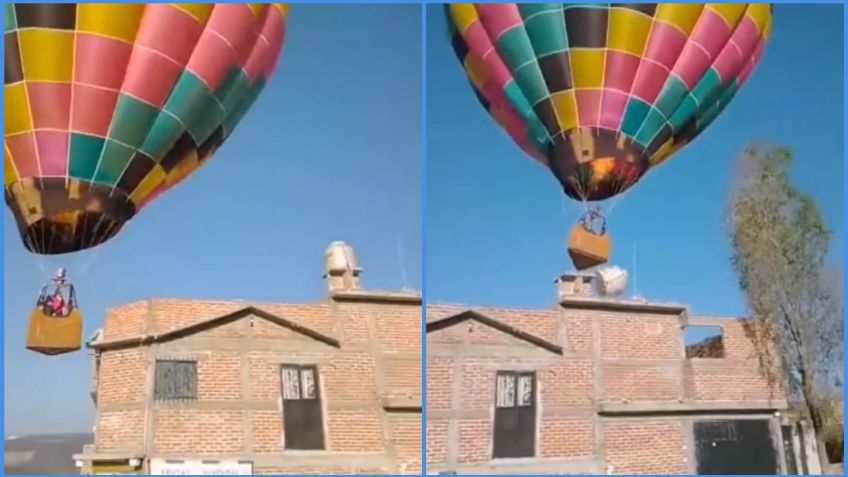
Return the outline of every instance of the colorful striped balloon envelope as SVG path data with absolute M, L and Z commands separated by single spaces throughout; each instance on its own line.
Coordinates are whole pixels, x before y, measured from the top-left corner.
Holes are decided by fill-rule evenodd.
M 6 202 L 14 214 L 26 249 L 39 254 L 66 253 L 93 247 L 110 239 L 144 206 L 196 170 L 226 140 L 265 86 L 276 66 L 284 40 L 288 7 L 284 4 L 7 4 L 5 14 L 5 109 L 4 154 Z
M 773 22 L 771 4 L 668 4 L 450 4 L 447 8 L 453 46 L 481 103 L 523 150 L 549 167 L 570 197 L 586 201 L 603 200 L 627 190 L 649 170 L 698 136 L 727 106 L 761 58 Z

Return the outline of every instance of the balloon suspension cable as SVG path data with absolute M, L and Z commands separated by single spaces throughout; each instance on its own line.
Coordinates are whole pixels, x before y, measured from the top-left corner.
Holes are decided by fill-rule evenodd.
M 89 243 L 85 245 L 87 248 L 95 245 L 101 243 L 101 228 L 103 227 L 103 223 L 104 215 L 99 215 L 97 220 L 92 231 L 89 236 L 90 238 Z M 107 225 L 106 230 L 107 234 L 109 229 Z
M 588 198 L 588 191 L 581 180 L 572 177 L 568 180 L 572 186 L 574 191 L 579 198 L 582 203 L 584 213 L 589 211 L 587 196 Z
M 45 272 L 45 260 L 44 256 L 36 252 L 38 249 L 32 236 L 29 229 L 24 233 L 23 240 L 29 250 L 33 252 L 36 258 L 36 262 L 42 274 Z
M 82 242 L 83 247 L 86 248 L 90 247 L 93 242 L 94 244 L 94 238 L 95 232 L 97 228 L 96 224 L 92 233 L 88 233 L 89 228 L 87 227 L 88 223 L 88 214 L 85 214 L 83 220 L 84 226 L 83 231 L 86 235 L 83 237 Z
M 610 206 L 606 214 L 608 218 L 611 216 L 613 211 L 621 200 L 628 195 L 632 189 L 632 185 L 637 181 L 634 179 L 630 178 L 625 180 L 619 179 L 616 181 L 616 185 L 613 189 L 617 192 L 612 198 L 610 202 Z
M 42 219 L 39 223 L 39 228 L 41 232 L 39 239 L 39 250 L 45 250 L 44 236 L 45 234 L 45 223 Z
M 83 263 L 77 272 L 77 277 L 82 277 L 86 275 L 89 269 L 98 257 L 99 249 L 95 248 L 91 254 Z M 92 243 L 97 243 L 97 231 L 100 227 L 100 223 L 102 219 L 102 215 L 98 220 L 93 232 L 89 236 L 88 243 L 83 243 L 85 249 L 89 249 Z M 107 233 L 110 231 L 111 227 L 107 227 Z M 87 221 L 87 213 L 83 221 Z
M 99 251 L 98 249 L 94 249 L 92 253 L 83 263 L 75 273 L 78 278 L 84 277 L 87 273 L 93 263 L 97 260 Z

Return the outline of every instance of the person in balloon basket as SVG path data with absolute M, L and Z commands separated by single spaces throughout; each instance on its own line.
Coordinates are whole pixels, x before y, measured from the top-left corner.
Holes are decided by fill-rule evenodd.
M 51 299 L 51 305 L 53 316 L 65 316 L 66 306 L 60 287 L 59 289 L 58 285 Z
M 52 317 L 63 317 L 70 314 L 72 305 L 70 298 L 65 301 L 62 291 L 65 286 L 69 286 L 65 277 L 65 273 L 64 269 L 60 269 L 57 273 L 54 279 L 55 287 L 53 294 L 48 297 L 47 290 L 47 284 L 43 287 L 39 295 L 38 304 L 42 307 L 45 314 Z
M 579 221 L 580 225 L 587 231 L 595 235 L 604 235 L 606 232 L 606 220 L 597 208 L 591 208 L 585 212 Z

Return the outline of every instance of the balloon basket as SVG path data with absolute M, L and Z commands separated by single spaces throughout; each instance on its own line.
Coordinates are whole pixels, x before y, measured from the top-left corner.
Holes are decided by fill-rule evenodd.
M 75 309 L 66 316 L 51 316 L 45 313 L 42 307 L 38 306 L 32 312 L 30 317 L 26 348 L 32 351 L 46 355 L 58 355 L 76 351 L 81 348 L 82 338 L 82 316 L 79 309 Z
M 578 270 L 583 270 L 606 263 L 610 256 L 612 245 L 612 238 L 606 233 L 598 234 L 587 230 L 583 225 L 579 224 L 572 229 L 569 237 L 568 248 L 568 252 L 574 266 Z

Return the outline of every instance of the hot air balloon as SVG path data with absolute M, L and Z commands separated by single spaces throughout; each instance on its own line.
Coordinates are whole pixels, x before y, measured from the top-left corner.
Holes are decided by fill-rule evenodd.
M 4 137 L 5 199 L 17 222 L 24 246 L 35 254 L 62 254 L 91 248 L 110 240 L 139 211 L 205 163 L 232 132 L 266 84 L 277 63 L 283 43 L 288 7 L 284 4 L 9 4 L 5 5 L 5 126 Z
M 723 111 L 760 60 L 771 30 L 772 6 L 768 4 L 667 4 L 451 4 L 446 7 L 453 47 L 480 102 L 523 151 L 549 168 L 569 197 L 587 204 L 615 197 L 632 187 L 644 174 L 694 139 Z M 612 247 L 604 216 L 593 206 L 570 233 L 569 252 L 577 270 L 605 263 Z

